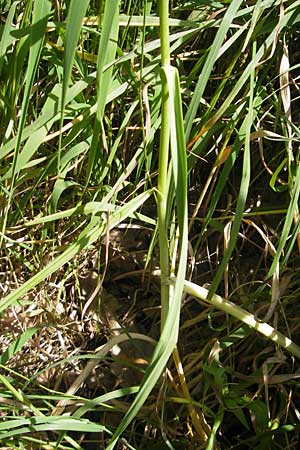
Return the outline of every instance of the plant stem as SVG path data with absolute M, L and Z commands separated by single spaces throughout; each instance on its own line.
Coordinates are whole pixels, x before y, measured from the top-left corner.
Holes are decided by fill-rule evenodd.
M 168 314 L 169 306 L 169 286 L 167 281 L 169 274 L 169 252 L 168 229 L 167 213 L 168 179 L 169 145 L 170 138 L 169 101 L 169 94 L 167 81 L 162 70 L 161 72 L 162 94 L 161 117 L 161 126 L 159 154 L 158 173 L 158 190 L 157 209 L 159 237 L 161 280 L 161 329 L 163 329 Z M 170 64 L 169 28 L 168 23 L 169 8 L 168 0 L 160 0 L 158 6 L 160 22 L 161 58 L 161 62 L 162 68 Z
M 160 0 L 158 4 L 160 21 L 160 29 L 161 51 L 161 63 L 162 67 L 170 65 L 170 56 L 169 33 L 169 27 L 168 23 L 169 15 L 169 4 L 168 0 Z
M 169 141 L 170 138 L 169 133 L 170 128 L 169 113 L 169 94 L 167 81 L 162 69 L 161 73 L 162 91 L 161 122 L 160 147 L 159 154 L 158 183 L 158 199 L 157 203 L 158 215 L 159 241 L 160 253 L 161 279 L 161 329 L 163 329 L 169 309 L 169 286 L 167 281 L 169 274 L 169 251 L 168 232 L 167 213 L 168 179 Z M 161 52 L 161 63 L 162 67 L 170 65 L 169 29 L 168 26 L 168 1 L 164 0 L 160 0 L 158 6 L 159 6 L 160 26 Z
M 184 289 L 186 293 L 199 299 L 206 301 L 217 308 L 238 319 L 270 340 L 284 348 L 290 353 L 300 359 L 300 347 L 284 335 L 265 322 L 261 322 L 255 318 L 255 316 L 237 305 L 227 300 L 216 294 L 214 294 L 209 298 L 209 291 L 201 286 L 199 286 L 194 283 L 187 281 L 185 281 Z M 170 281 L 174 283 L 174 280 Z
M 168 312 L 169 302 L 169 287 L 167 281 L 169 274 L 169 248 L 168 235 L 167 212 L 167 206 L 168 184 L 167 180 L 168 164 L 169 136 L 169 119 L 168 110 L 169 106 L 168 93 L 168 86 L 163 81 L 162 86 L 162 116 L 160 142 L 159 164 L 158 173 L 158 202 L 157 200 L 158 216 L 159 242 L 160 252 L 161 284 L 161 327 L 163 328 Z

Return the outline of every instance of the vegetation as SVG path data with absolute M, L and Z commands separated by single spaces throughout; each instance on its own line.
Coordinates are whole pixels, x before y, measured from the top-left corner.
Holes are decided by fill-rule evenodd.
M 299 143 L 299 0 L 222 1 L 182 0 L 34 0 L 22 1 L 0 0 L 0 106 L 1 110 L 0 235 L 1 256 L 0 277 L 1 348 L 0 357 L 0 448 L 19 449 L 248 449 L 299 448 L 299 313 L 300 226 L 298 205 L 300 186 Z

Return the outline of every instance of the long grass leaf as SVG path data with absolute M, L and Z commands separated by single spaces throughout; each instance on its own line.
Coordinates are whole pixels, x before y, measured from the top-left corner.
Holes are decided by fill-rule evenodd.
M 251 161 L 250 152 L 250 141 L 251 127 L 253 126 L 254 110 L 254 101 L 253 97 L 254 93 L 254 72 L 252 73 L 249 100 L 248 112 L 244 122 L 245 127 L 241 133 L 245 133 L 242 175 L 236 210 L 232 228 L 231 230 L 229 243 L 220 265 L 211 285 L 209 296 L 210 298 L 216 291 L 222 278 L 233 251 L 235 247 L 242 220 L 250 182 Z M 257 49 L 255 45 L 253 49 Z M 253 51 L 255 55 L 255 50 L 253 50 Z M 240 139 L 243 139 L 242 135 Z
M 89 157 L 87 173 L 87 183 L 91 175 L 92 170 L 95 164 L 96 156 L 98 151 L 98 159 L 101 160 L 101 154 L 98 149 L 100 137 L 102 133 L 101 126 L 107 96 L 112 79 L 113 65 L 110 66 L 108 70 L 104 71 L 105 65 L 110 64 L 115 58 L 117 46 L 119 26 L 119 0 L 110 0 L 109 2 L 105 2 L 105 6 L 102 26 L 98 52 L 97 63 L 97 107 L 94 125 L 93 136 Z
M 30 35 L 31 45 L 29 55 L 24 93 L 22 102 L 21 111 L 13 158 L 12 167 L 12 179 L 10 187 L 8 203 L 5 216 L 3 221 L 2 232 L 5 232 L 5 230 L 7 219 L 7 214 L 9 210 L 15 186 L 16 168 L 20 150 L 23 130 L 25 125 L 27 112 L 30 99 L 30 95 L 38 66 L 42 49 L 47 23 L 51 8 L 51 2 L 48 0 L 36 0 L 34 5 Z
M 200 75 L 191 101 L 186 114 L 185 118 L 186 128 L 185 135 L 187 141 L 189 138 L 193 121 L 195 117 L 206 86 L 208 80 L 220 49 L 226 35 L 228 31 L 243 0 L 233 0 L 229 6 L 218 30 L 213 43 L 210 51 L 206 59 L 204 66 Z
M 5 365 L 9 360 L 12 357 L 18 352 L 19 352 L 29 339 L 31 339 L 34 334 L 38 331 L 38 327 L 32 327 L 24 331 L 21 335 L 16 338 L 0 356 L 0 363 L 1 365 Z
M 14 42 L 14 38 L 11 34 L 11 30 L 16 7 L 18 3 L 17 1 L 14 1 L 10 7 L 10 9 L 6 19 L 5 23 L 0 42 L 0 76 L 2 70 L 3 62 L 5 53 L 8 47 Z
M 300 191 L 300 166 L 298 163 L 291 194 L 291 200 L 287 211 L 283 228 L 281 234 L 276 253 L 273 259 L 272 264 L 268 273 L 267 278 L 273 275 L 276 269 L 276 267 L 282 255 L 283 250 L 285 246 L 288 241 L 288 237 L 291 229 L 295 213 L 297 210 Z
M 68 88 L 72 70 L 74 57 L 77 44 L 80 35 L 81 29 L 82 20 L 89 4 L 89 0 L 71 0 L 67 22 L 65 38 L 65 44 L 64 67 L 64 75 L 62 87 L 61 105 L 61 109 L 63 113 L 65 107 L 66 101 L 66 96 Z

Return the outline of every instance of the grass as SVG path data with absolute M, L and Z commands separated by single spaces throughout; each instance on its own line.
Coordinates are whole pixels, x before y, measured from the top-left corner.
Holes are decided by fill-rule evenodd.
M 26 2 L 0 1 L 3 12 L 0 27 L 0 67 L 1 149 L 0 154 L 1 268 L 0 441 L 4 449 L 105 449 L 250 449 L 297 448 L 299 437 L 298 367 L 300 354 L 298 325 L 299 261 L 299 90 L 298 85 L 299 1 L 222 2 L 129 0 L 91 1 L 34 0 Z

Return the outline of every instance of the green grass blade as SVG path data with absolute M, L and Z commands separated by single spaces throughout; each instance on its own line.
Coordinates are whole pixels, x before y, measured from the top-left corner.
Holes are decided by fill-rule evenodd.
M 30 95 L 34 81 L 35 76 L 38 66 L 43 45 L 46 28 L 51 8 L 51 2 L 48 0 L 36 0 L 34 5 L 30 35 L 31 46 L 30 48 L 24 93 L 22 102 L 21 111 L 17 134 L 12 166 L 12 179 L 10 187 L 8 203 L 5 216 L 3 222 L 2 231 L 4 234 L 7 221 L 7 214 L 10 208 L 15 185 L 16 171 L 16 167 L 20 150 L 23 130 L 25 125 L 27 112 L 30 99 Z
M 223 276 L 226 267 L 235 248 L 238 235 L 243 216 L 245 206 L 247 198 L 250 181 L 251 162 L 250 153 L 250 138 L 251 128 L 253 125 L 253 120 L 255 112 L 253 94 L 254 96 L 254 70 L 251 79 L 248 112 L 244 122 L 245 127 L 241 131 L 241 141 L 244 140 L 244 148 L 243 163 L 241 183 L 240 188 L 235 215 L 230 236 L 230 240 L 227 248 L 210 288 L 209 297 L 211 297 L 216 291 Z
M 12 357 L 18 352 L 19 352 L 29 339 L 31 339 L 34 334 L 38 331 L 38 327 L 31 327 L 33 328 L 29 328 L 23 332 L 20 336 L 18 336 L 14 342 L 8 346 L 6 350 L 0 355 L 0 365 L 5 365 L 9 360 Z
M 72 70 L 74 57 L 77 44 L 80 34 L 81 30 L 82 20 L 86 12 L 87 8 L 89 4 L 89 0 L 71 0 L 67 22 L 65 38 L 64 70 L 64 79 L 63 77 L 62 91 L 61 104 L 62 116 L 64 111 L 66 102 L 66 97 L 70 79 Z
M 109 431 L 103 426 L 92 422 L 87 419 L 83 419 L 67 417 L 55 416 L 49 417 L 35 417 L 27 419 L 22 419 L 6 421 L 4 425 L 6 425 L 5 429 L 11 431 L 0 431 L 0 439 L 5 439 L 26 433 L 49 431 L 66 431 L 89 432 L 98 432 Z M 3 428 L 0 423 L 0 430 Z
M 210 51 L 200 75 L 191 101 L 186 114 L 185 118 L 186 128 L 185 135 L 187 141 L 189 138 L 192 127 L 192 124 L 195 117 L 201 100 L 210 75 L 213 67 L 217 58 L 220 48 L 241 4 L 243 0 L 233 0 L 230 4 L 216 34 L 215 38 Z
M 67 93 L 71 76 L 73 64 L 77 43 L 81 32 L 82 20 L 89 4 L 89 0 L 71 0 L 67 21 L 65 37 L 64 57 L 63 74 L 62 90 L 61 99 L 61 108 L 60 129 L 61 131 L 64 119 Z M 57 159 L 57 168 L 58 178 L 61 178 L 61 159 L 62 137 L 62 133 L 60 133 L 59 139 Z
M 97 110 L 94 124 L 93 137 L 89 157 L 87 173 L 87 182 L 89 181 L 95 162 L 97 154 L 98 152 L 98 159 L 101 160 L 101 154 L 98 148 L 102 131 L 101 126 L 109 88 L 111 84 L 113 71 L 113 64 L 105 71 L 104 70 L 105 65 L 110 65 L 114 61 L 117 47 L 119 27 L 119 0 L 111 0 L 105 2 L 105 6 L 98 52 L 97 63 Z
M 276 253 L 273 259 L 271 267 L 267 275 L 268 278 L 273 275 L 276 269 L 276 267 L 282 255 L 283 250 L 285 246 L 288 241 L 288 237 L 291 229 L 295 213 L 297 210 L 300 191 L 300 166 L 298 163 L 291 194 L 291 200 L 287 211 L 285 220 L 283 228 L 281 234 Z
M 0 42 L 0 76 L 2 69 L 4 56 L 7 49 L 14 41 L 14 39 L 11 35 L 10 33 L 12 28 L 12 25 L 16 8 L 18 1 L 14 1 L 11 6 L 8 14 L 6 20 L 2 34 Z

